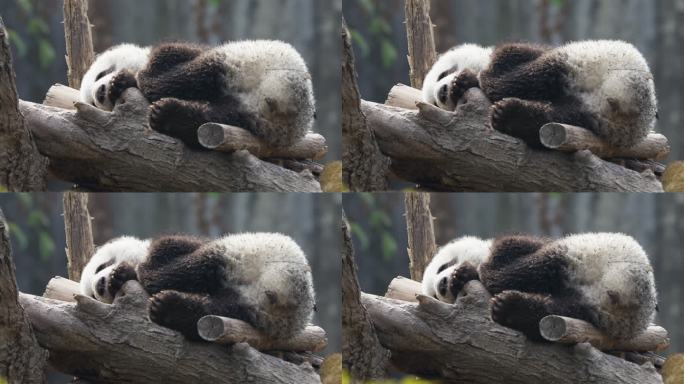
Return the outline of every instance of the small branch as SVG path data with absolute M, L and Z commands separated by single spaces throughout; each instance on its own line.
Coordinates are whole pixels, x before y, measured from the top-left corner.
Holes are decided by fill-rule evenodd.
M 430 202 L 430 195 L 427 193 L 410 192 L 405 194 L 405 203 L 406 219 L 408 238 L 408 244 L 409 268 L 412 279 L 416 281 L 422 281 L 423 273 L 425 269 L 436 252 L 437 247 L 435 243 L 435 238 L 433 220 L 429 206 Z
M 277 350 L 306 351 L 317 352 L 324 349 L 327 345 L 327 339 L 325 331 L 321 328 L 317 326 L 308 326 L 302 332 L 287 340 L 281 341 L 272 340 L 267 337 L 247 323 L 239 320 L 218 316 L 210 315 L 204 317 L 199 320 L 197 325 L 199 334 L 204 340 L 222 344 L 233 344 L 243 342 L 247 343 L 254 348 L 258 350 Z
M 385 295 L 388 298 L 410 302 L 417 302 L 416 294 L 417 295 L 421 293 L 422 287 L 420 282 L 402 276 L 398 276 L 392 280 Z
M 389 92 L 385 105 L 412 110 L 416 110 L 418 109 L 416 104 L 422 100 L 422 94 L 420 90 L 403 84 L 396 84 Z
M 430 17 L 430 0 L 406 0 L 405 5 L 406 23 L 408 46 L 408 57 L 411 83 L 414 88 L 422 88 L 423 80 L 436 60 L 436 51 L 433 32 L 433 26 Z
M 82 78 L 89 68 L 94 59 L 94 52 L 90 24 L 88 17 L 88 0 L 65 0 L 63 8 L 64 18 L 64 24 L 66 47 L 66 59 L 68 66 L 68 76 L 69 84 L 72 88 L 79 89 L 80 87 Z
M 238 127 L 214 123 L 207 123 L 199 127 L 198 133 L 198 137 L 200 144 L 209 149 L 227 152 L 234 152 L 240 150 L 247 150 L 255 156 L 261 158 L 284 158 L 307 159 L 317 160 L 322 158 L 326 155 L 328 150 L 325 139 L 322 135 L 314 133 L 309 133 L 302 139 L 290 146 L 284 147 L 269 147 L 259 139 L 246 130 Z
M 178 140 L 147 129 L 147 116 L 149 104 L 139 90 L 132 88 L 125 92 L 111 113 L 83 103 L 75 103 L 76 110 L 67 110 L 21 101 L 20 106 L 40 152 L 51 159 L 51 171 L 60 179 L 76 183 L 84 188 L 113 191 L 281 191 L 320 192 L 320 184 L 308 170 L 298 173 L 258 159 L 245 150 L 229 154 L 216 151 L 197 151 L 190 149 Z
M 667 138 L 661 134 L 651 133 L 645 139 L 634 146 L 629 148 L 617 148 L 613 147 L 590 131 L 580 127 L 557 123 L 549 123 L 540 128 L 540 137 L 542 144 L 548 148 L 566 152 L 575 152 L 581 150 L 588 150 L 600 158 L 628 158 L 662 160 L 666 158 L 670 152 L 670 147 Z
M 80 100 L 80 94 L 78 90 L 61 84 L 55 84 L 50 87 L 43 102 L 43 105 L 64 109 L 75 110 L 74 104 Z
M 88 261 L 95 251 L 93 239 L 91 220 L 87 205 L 88 203 L 88 196 L 85 192 L 65 192 L 63 198 L 64 224 L 65 222 L 67 266 L 69 278 L 74 281 L 80 281 L 82 271 Z
M 670 343 L 667 331 L 662 327 L 653 325 L 648 327 L 643 333 L 630 340 L 620 341 L 611 339 L 606 335 L 591 324 L 581 320 L 559 316 L 552 315 L 544 318 L 540 321 L 540 333 L 546 340 L 567 344 L 574 344 L 586 342 L 601 350 L 612 350 L 646 352 L 649 351 L 660 351 L 669 347 Z
M 558 151 L 542 151 L 530 149 L 522 140 L 492 130 L 489 126 L 489 115 L 490 103 L 480 89 L 472 88 L 464 96 L 465 102 L 461 103 L 453 113 L 418 101 L 418 111 L 388 106 L 365 101 L 361 103 L 362 110 L 374 132 L 381 151 L 392 159 L 391 170 L 405 180 L 419 184 L 423 187 L 442 191 L 533 191 L 544 192 L 621 191 L 662 192 L 662 186 L 651 170 L 639 173 L 613 163 L 602 160 L 586 150 L 570 154 Z
M 69 302 L 75 302 L 74 296 L 80 293 L 79 283 L 75 281 L 58 276 L 56 276 L 49 281 L 43 294 L 43 297 L 51 299 Z

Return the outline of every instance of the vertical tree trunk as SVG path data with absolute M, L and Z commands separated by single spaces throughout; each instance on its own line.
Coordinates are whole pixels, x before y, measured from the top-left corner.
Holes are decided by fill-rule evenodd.
M 423 273 L 426 267 L 436 252 L 435 238 L 433 220 L 430 209 L 430 195 L 426 193 L 410 192 L 405 194 L 405 202 L 406 218 L 408 237 L 408 246 L 409 266 L 411 278 L 416 281 L 422 281 Z
M 88 0 L 64 0 L 64 23 L 68 71 L 68 75 L 69 86 L 76 89 L 80 89 L 81 81 L 83 76 L 87 71 L 89 67 L 94 60 L 94 51 L 90 23 L 88 16 Z
M 23 309 L 18 302 L 18 291 L 16 283 L 15 268 L 12 257 L 8 227 L 1 209 L 0 212 L 0 382 L 5 378 L 7 383 L 45 383 L 44 370 L 47 354 L 38 344 Z
M 350 34 L 343 17 L 342 36 L 342 118 L 343 180 L 352 191 L 381 191 L 387 189 L 387 178 L 389 166 L 389 160 L 380 152 L 373 133 L 367 125 L 365 117 L 360 109 L 360 100 Z
M 3 21 L 0 16 L 0 190 L 19 191 L 29 191 L 44 190 L 46 186 L 47 160 L 38 151 L 25 124 L 25 119 L 18 109 L 18 98 L 15 81 L 15 75 L 12 64 L 11 54 Z
M 66 252 L 68 263 L 68 274 L 70 279 L 74 281 L 80 281 L 82 270 L 94 252 L 94 247 L 91 220 L 87 205 L 88 203 L 88 194 L 80 192 L 66 192 L 63 197 L 63 202 L 64 218 L 66 238 Z
M 433 31 L 433 25 L 430 16 L 430 0 L 406 0 L 405 5 L 407 37 L 408 43 L 408 58 L 410 69 L 410 76 L 411 84 L 414 88 L 421 89 L 423 84 L 423 80 L 436 60 L 436 52 Z

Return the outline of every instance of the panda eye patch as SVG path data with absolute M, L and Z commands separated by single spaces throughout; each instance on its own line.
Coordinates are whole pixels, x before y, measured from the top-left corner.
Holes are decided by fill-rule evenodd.
M 115 262 L 112 260 L 109 261 L 102 264 L 97 267 L 95 273 L 97 273 L 99 272 L 105 268 L 113 264 Z
M 440 273 L 447 268 L 448 264 L 442 264 L 444 265 L 440 266 L 437 272 L 438 273 Z
M 437 80 L 439 81 L 441 80 L 449 74 L 449 71 L 445 71 L 443 72 L 439 75 Z
M 109 69 L 103 71 L 99 73 L 98 74 L 96 77 L 96 81 L 100 79 L 106 75 L 112 72 L 113 70 L 113 68 L 109 68 Z

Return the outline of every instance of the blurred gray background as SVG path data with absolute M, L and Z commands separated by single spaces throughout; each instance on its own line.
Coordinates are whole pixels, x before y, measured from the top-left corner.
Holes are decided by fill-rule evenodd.
M 341 196 L 337 194 L 289 194 L 267 193 L 235 194 L 132 194 L 124 193 L 108 194 L 90 194 L 89 209 L 91 213 L 95 244 L 99 245 L 114 237 L 126 234 L 141 237 L 178 233 L 216 237 L 223 234 L 250 231 L 281 232 L 294 238 L 306 254 L 312 268 L 316 292 L 317 310 L 313 322 L 324 328 L 328 335 L 329 345 L 322 355 L 341 350 L 341 335 L 340 244 L 339 225 L 341 218 Z M 0 206 L 9 224 L 19 290 L 42 296 L 46 285 L 54 275 L 67 276 L 62 200 L 62 193 L 35 193 L 31 194 L 0 194 Z
M 511 41 L 522 41 L 558 44 L 572 40 L 595 39 L 621 39 L 632 43 L 644 54 L 654 74 L 659 102 L 659 122 L 656 130 L 668 136 L 673 150 L 668 161 L 684 158 L 684 133 L 681 128 L 683 103 L 682 90 L 684 83 L 684 52 L 681 48 L 684 44 L 684 5 L 678 0 L 431 0 L 431 13 L 438 52 L 443 52 L 455 45 L 466 42 L 488 45 Z M 404 0 L 344 0 L 343 14 L 352 32 L 361 95 L 365 99 L 378 102 L 384 102 L 391 87 L 398 82 L 409 84 L 406 35 L 404 21 Z
M 95 51 L 99 53 L 113 45 L 125 42 L 146 45 L 167 41 L 186 41 L 215 44 L 230 40 L 263 38 L 283 40 L 290 43 L 302 54 L 312 74 L 317 104 L 317 118 L 315 129 L 326 137 L 329 147 L 328 160 L 340 159 L 340 105 L 339 34 L 342 0 L 143 0 L 89 0 L 89 8 Z M 62 6 L 63 0 L 0 0 L 0 14 L 9 30 L 20 99 L 42 102 L 49 87 L 55 83 L 67 84 Z
M 671 346 L 664 354 L 684 351 L 684 330 L 681 326 L 684 319 L 684 220 L 684 194 L 659 195 L 655 194 L 501 194 L 431 194 L 431 211 L 435 219 L 434 223 L 437 245 L 442 245 L 454 238 L 466 235 L 485 237 L 517 233 L 559 237 L 565 234 L 595 231 L 610 232 L 623 232 L 635 238 L 646 251 L 654 267 L 659 299 L 659 311 L 656 321 L 668 330 L 671 338 Z M 404 194 L 398 193 L 378 194 L 344 194 L 343 207 L 351 225 L 361 288 L 366 292 L 384 295 L 391 280 L 398 275 L 409 277 L 404 201 Z

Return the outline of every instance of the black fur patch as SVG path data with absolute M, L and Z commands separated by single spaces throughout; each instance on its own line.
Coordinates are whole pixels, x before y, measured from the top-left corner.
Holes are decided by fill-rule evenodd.
M 542 126 L 553 121 L 550 113 L 551 109 L 550 103 L 534 101 L 528 101 L 516 98 L 506 98 L 492 105 L 490 121 L 493 129 L 508 135 L 522 139 L 526 143 L 533 148 L 539 149 L 544 148 L 539 137 L 539 131 Z
M 451 84 L 451 94 L 449 95 L 454 104 L 457 104 L 466 91 L 470 89 L 479 87 L 479 83 L 477 77 L 475 73 L 468 69 L 464 69 L 457 77 L 455 77 Z
M 491 314 L 492 320 L 504 326 L 522 331 L 529 338 L 536 341 L 540 341 L 544 340 L 539 331 L 539 323 L 542 318 L 551 314 L 550 307 L 551 299 L 549 295 L 534 294 L 510 290 L 504 291 L 494 296 L 491 300 Z
M 463 288 L 465 284 L 473 280 L 479 280 L 479 276 L 476 268 L 472 264 L 465 262 L 459 268 L 455 269 L 451 276 L 450 283 L 448 288 L 455 298 Z
M 173 290 L 164 290 L 150 297 L 148 306 L 149 316 L 151 321 L 165 327 L 179 331 L 187 338 L 194 341 L 200 341 L 202 340 L 197 331 L 197 323 L 201 317 L 208 315 L 208 296 L 199 294 L 190 294 Z
M 108 92 L 108 98 L 114 105 L 121 96 L 123 92 L 129 88 L 133 88 L 137 87 L 137 83 L 135 77 L 133 73 L 127 70 L 121 70 L 115 76 L 114 75 L 110 81 Z
M 198 149 L 204 149 L 200 144 L 197 135 L 197 130 L 201 125 L 210 121 L 209 114 L 209 103 L 207 102 L 182 100 L 174 98 L 163 98 L 150 105 L 149 114 L 149 124 L 150 128 L 160 133 L 173 137 L 178 138 L 191 148 Z
M 124 284 L 128 281 L 133 280 L 137 280 L 137 276 L 136 272 L 134 268 L 130 263 L 123 262 L 110 272 L 110 274 L 107 289 L 111 296 L 115 297 L 118 292 Z

